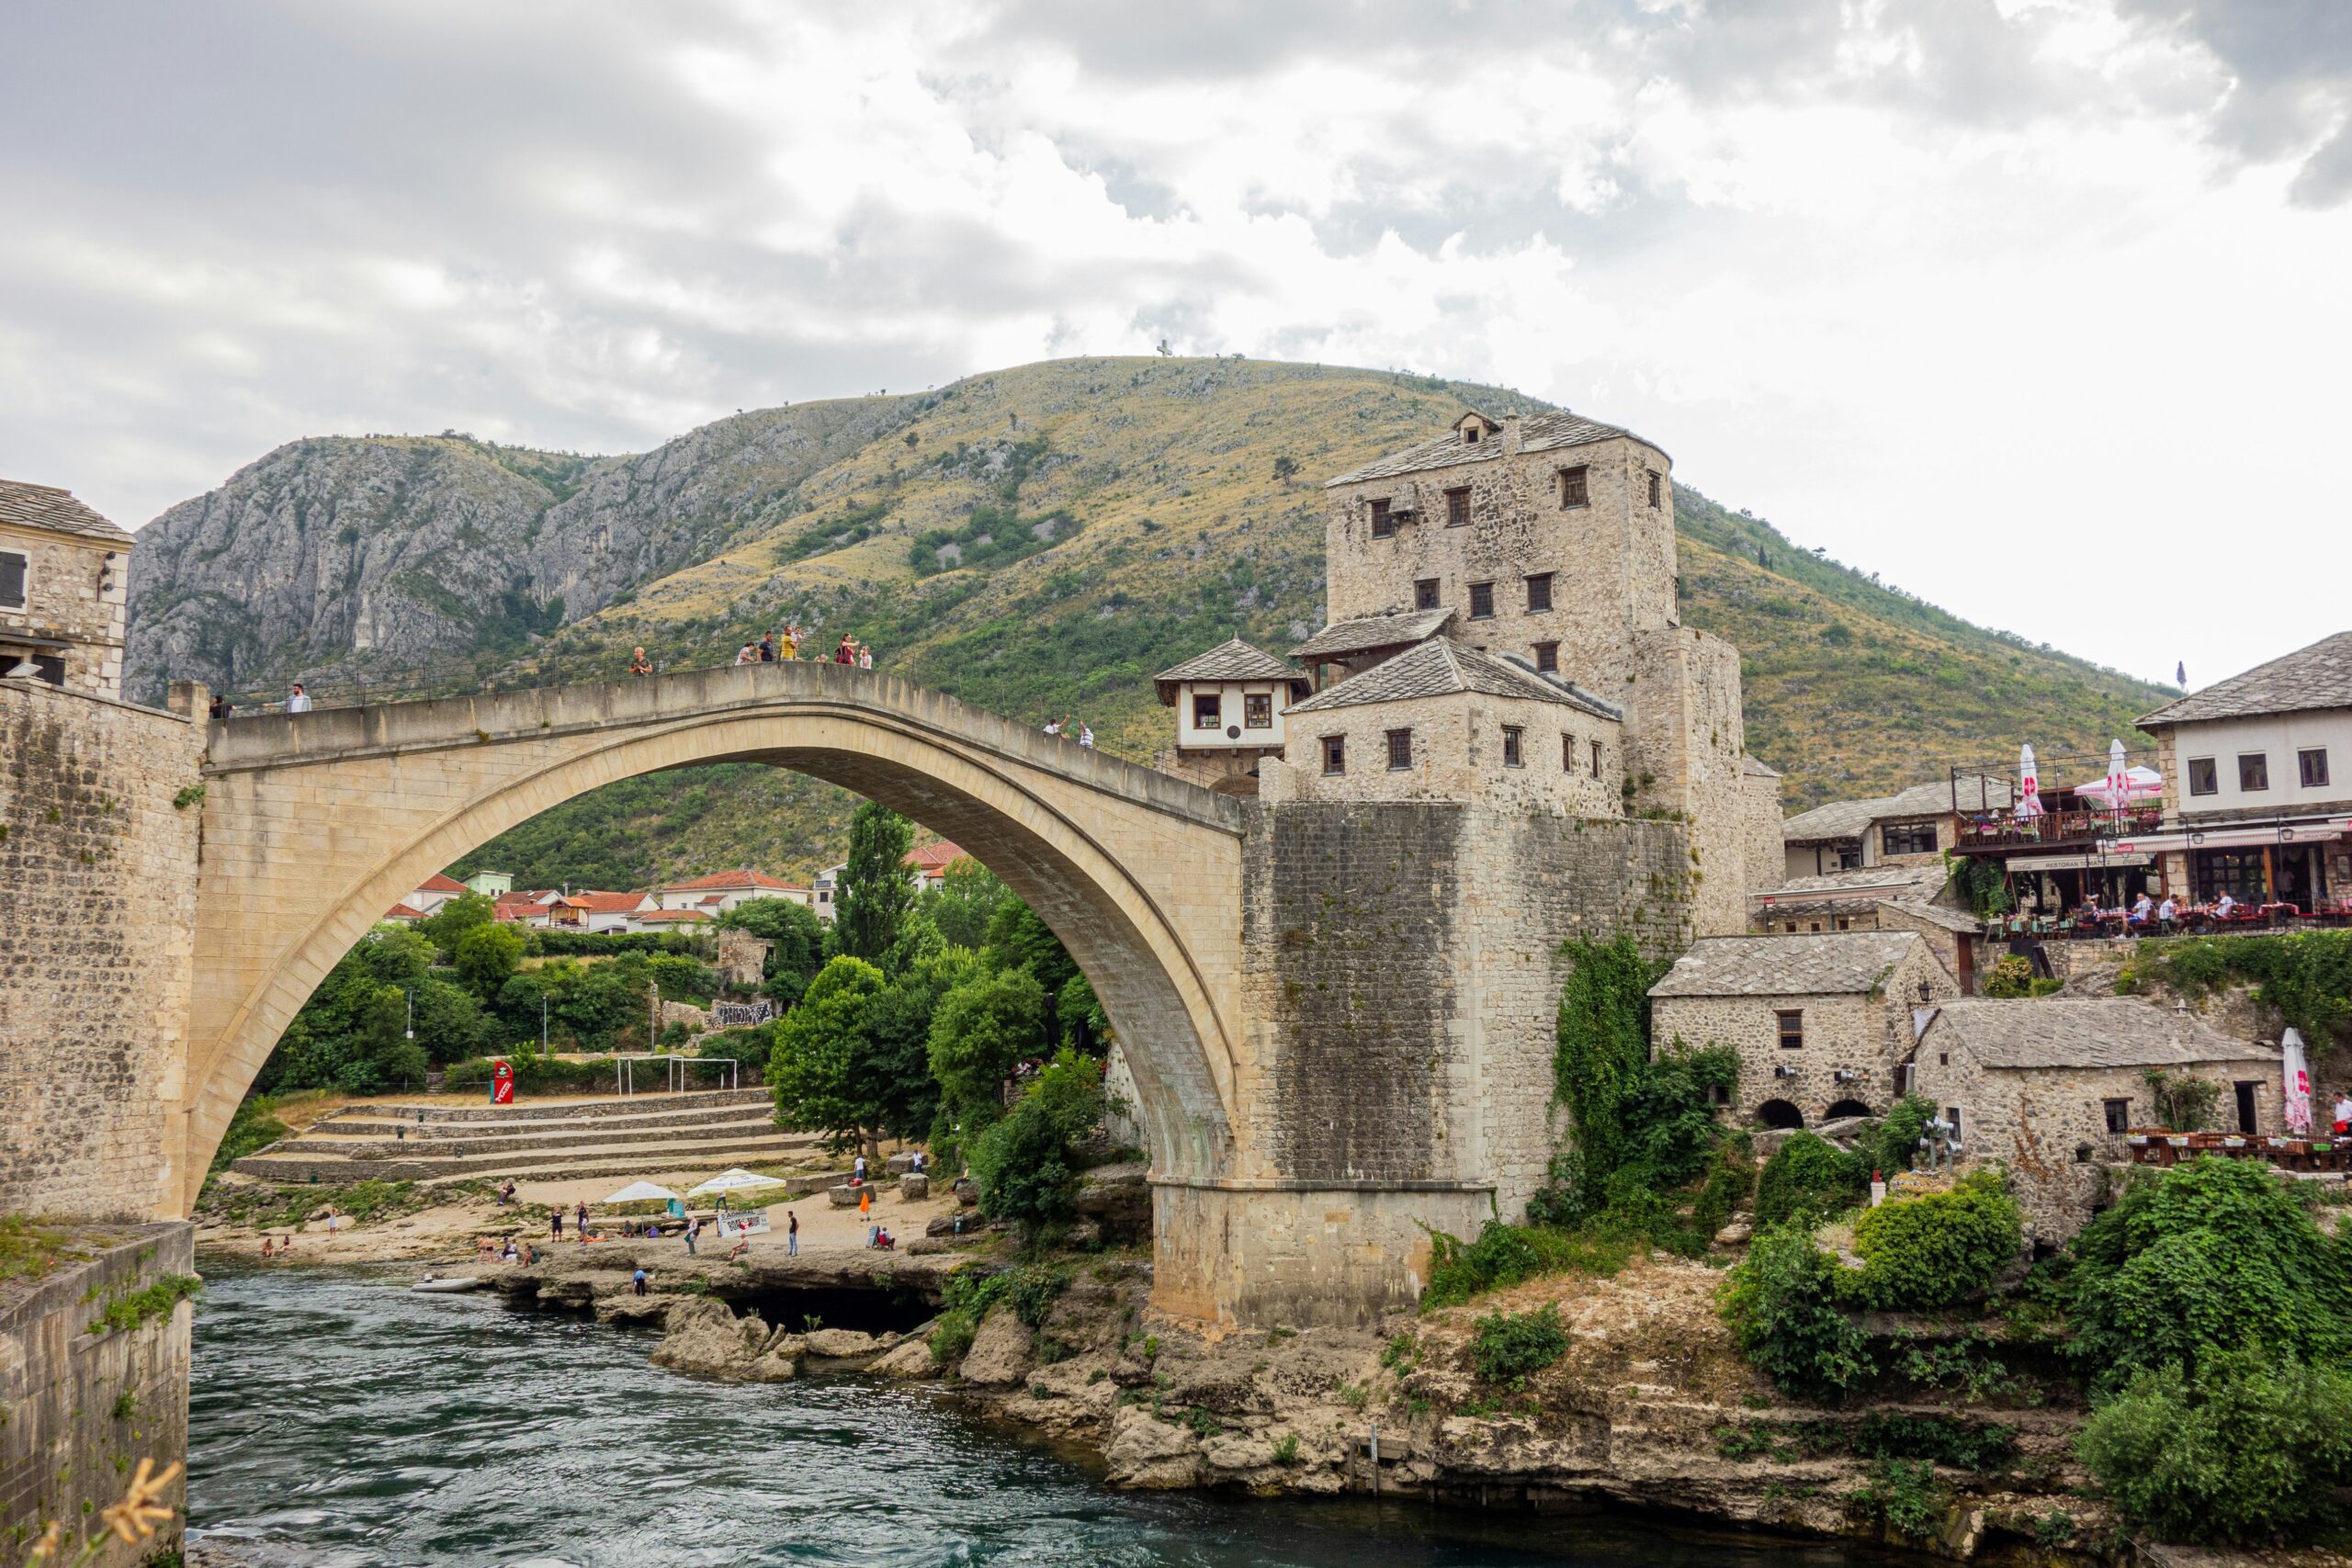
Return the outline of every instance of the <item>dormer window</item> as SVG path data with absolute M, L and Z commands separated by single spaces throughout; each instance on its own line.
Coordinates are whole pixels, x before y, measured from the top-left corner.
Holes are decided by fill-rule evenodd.
M 1481 428 L 1474 423 L 1464 427 L 1463 437 L 1464 445 L 1476 445 L 1480 441 L 1482 434 Z

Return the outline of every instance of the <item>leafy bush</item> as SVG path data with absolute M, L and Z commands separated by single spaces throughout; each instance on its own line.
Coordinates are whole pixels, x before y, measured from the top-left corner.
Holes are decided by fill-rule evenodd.
M 1949 1305 L 1986 1284 L 2018 1255 L 2022 1240 L 2021 1216 L 1997 1172 L 1981 1168 L 1961 1179 L 1951 1190 L 1891 1201 L 1865 1213 L 1856 1225 L 1856 1247 L 1864 1268 L 1840 1275 L 1840 1283 L 1850 1302 L 1874 1308 L 1928 1309 Z
M 1603 1276 L 1614 1274 L 1623 1267 L 1637 1244 L 1629 1239 L 1535 1225 L 1513 1225 L 1489 1219 L 1473 1244 L 1442 1232 L 1431 1232 L 1432 1254 L 1430 1280 L 1419 1303 L 1424 1312 L 1463 1303 L 1480 1294 L 1543 1275 L 1574 1271 Z
M 514 1072 L 517 1093 L 594 1093 L 612 1089 L 616 1082 L 616 1065 L 612 1057 L 592 1057 L 574 1061 L 533 1054 L 519 1055 L 507 1058 Z M 443 1078 L 445 1089 L 453 1092 L 487 1089 L 492 1077 L 492 1059 L 474 1058 L 450 1064 Z
M 1757 1185 L 1755 1213 L 1759 1226 L 1792 1221 L 1812 1224 L 1856 1205 L 1866 1193 L 1870 1173 L 1860 1159 L 1810 1132 L 1794 1132 L 1763 1168 Z
M 254 1153 L 288 1134 L 290 1129 L 276 1115 L 279 1103 L 276 1096 L 257 1095 L 240 1102 L 209 1168 L 213 1172 L 222 1171 L 234 1160 Z
M 2300 1198 L 2279 1184 L 2266 1166 L 2207 1156 L 2132 1182 L 2112 1209 L 2096 1218 L 2075 1239 L 2052 1287 L 2069 1329 L 2068 1353 L 2109 1388 L 2140 1371 L 2176 1363 L 2193 1376 L 2205 1357 L 2243 1349 L 2325 1365 L 2352 1355 L 2352 1263 L 2345 1242 L 2323 1234 Z
M 2144 1074 L 2159 1124 L 2178 1133 L 2211 1129 L 2221 1086 L 2211 1080 L 2152 1068 Z
M 961 1359 L 968 1350 L 981 1321 L 996 1303 L 1008 1303 L 1018 1320 L 1033 1330 L 1041 1329 L 1054 1302 L 1073 1279 L 1069 1269 L 1045 1264 L 1029 1264 L 989 1273 L 968 1267 L 951 1274 L 942 1291 L 942 1309 L 928 1346 L 934 1365 L 946 1366 Z
M 1997 960 L 1985 982 L 1984 993 L 1988 998 L 2014 999 L 2029 997 L 2034 977 L 2030 961 L 2021 956 L 2010 955 Z
M 2084 1463 L 2127 1516 L 2167 1540 L 2257 1542 L 2280 1534 L 2293 1535 L 2335 1516 L 2331 1493 L 2352 1483 L 2352 1374 L 2340 1368 L 2316 1368 L 2290 1357 L 2274 1362 L 2243 1350 L 2209 1356 L 2192 1374 L 2177 1363 L 2138 1371 L 2122 1390 L 2101 1404 L 2077 1440 Z
M 2352 931 L 2340 930 L 2145 942 L 2141 946 L 2142 967 L 2188 996 L 2200 996 L 2234 979 L 2255 983 L 2258 1000 L 2276 1010 L 2314 1045 L 2352 1043 Z
M 1925 1538 L 1939 1528 L 1950 1506 L 1950 1492 L 1935 1476 L 1932 1464 L 1925 1460 L 1882 1459 L 1871 1463 L 1866 1486 L 1848 1495 L 1847 1502 L 1860 1512 L 1878 1519 L 1903 1535 Z
M 1863 1170 L 1865 1180 L 1872 1170 L 1889 1175 L 1911 1168 L 1927 1125 L 1936 1113 L 1934 1103 L 1922 1095 L 1908 1095 L 1890 1107 L 1886 1114 L 1853 1140 L 1853 1151 Z
M 1864 1336 L 1838 1303 L 1838 1264 L 1799 1226 L 1783 1224 L 1763 1230 L 1751 1244 L 1747 1257 L 1731 1271 L 1722 1297 L 1722 1310 L 1747 1359 L 1789 1392 L 1805 1397 L 1833 1400 L 1871 1372 Z
M 1100 1062 L 1066 1049 L 1041 1072 L 1004 1119 L 987 1128 L 970 1145 L 970 1168 L 979 1189 L 979 1208 L 989 1217 L 1013 1220 L 1030 1232 L 1070 1220 L 1080 1166 L 1072 1147 L 1100 1126 L 1105 1108 Z
M 1477 1319 L 1471 1354 L 1479 1377 L 1487 1382 L 1520 1388 L 1526 1377 L 1553 1364 L 1566 1352 L 1569 1342 L 1555 1303 L 1547 1303 L 1534 1311 L 1519 1314 L 1494 1314 Z

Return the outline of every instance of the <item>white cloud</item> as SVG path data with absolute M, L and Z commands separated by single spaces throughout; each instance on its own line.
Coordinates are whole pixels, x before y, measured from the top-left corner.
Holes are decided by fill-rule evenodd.
M 0 19 L 0 180 L 19 220 L 0 266 L 0 472 L 67 484 L 119 518 L 140 520 L 296 434 L 449 426 L 566 448 L 636 449 L 738 407 L 927 383 L 1046 355 L 1178 348 L 1396 365 L 1505 383 L 1637 426 L 1676 453 L 1679 476 L 1954 610 L 2144 673 L 2214 677 L 2338 626 L 2324 585 L 2352 570 L 2334 369 L 2352 350 L 2341 263 L 2352 246 L 2349 51 L 2321 0 L 2263 7 L 2235 0 L 1480 0 L 1437 12 L 1399 0 L 1360 0 L 1340 28 L 1320 8 L 1212 3 L 1146 12 L 1056 0 L 838 10 L 719 5 L 657 8 L 409 5 L 176 6 L 16 9 Z

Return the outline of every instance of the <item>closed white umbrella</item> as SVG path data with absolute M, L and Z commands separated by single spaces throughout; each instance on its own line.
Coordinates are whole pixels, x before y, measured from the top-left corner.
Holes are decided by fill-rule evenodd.
M 639 1180 L 610 1195 L 602 1201 L 610 1204 L 650 1201 L 680 1201 L 680 1194 L 648 1180 Z
M 2044 814 L 2039 799 L 2039 788 L 2035 760 L 2031 745 L 2026 744 L 2021 747 L 2018 799 L 2014 810 L 2018 820 L 2030 820 Z
M 732 1191 L 759 1187 L 786 1185 L 780 1179 L 754 1174 L 740 1167 L 726 1171 L 691 1189 L 688 1195 L 695 1196 Z
M 2297 1029 L 2287 1028 L 2281 1038 L 2284 1090 L 2282 1098 L 2283 1118 L 2288 1132 L 2292 1134 L 2308 1135 L 2312 1130 L 2310 1077 L 2304 1043 Z

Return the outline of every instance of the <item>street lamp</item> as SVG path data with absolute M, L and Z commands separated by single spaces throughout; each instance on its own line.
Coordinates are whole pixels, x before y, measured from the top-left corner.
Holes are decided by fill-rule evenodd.
M 413 1021 L 413 988 L 405 989 L 406 1008 L 405 1039 L 413 1042 L 414 1038 Z

